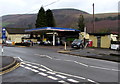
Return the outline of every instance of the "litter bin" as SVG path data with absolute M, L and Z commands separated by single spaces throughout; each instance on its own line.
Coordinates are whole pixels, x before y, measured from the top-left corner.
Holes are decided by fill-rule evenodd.
M 92 47 L 93 45 L 93 41 L 91 40 L 89 40 L 88 45 L 88 47 Z

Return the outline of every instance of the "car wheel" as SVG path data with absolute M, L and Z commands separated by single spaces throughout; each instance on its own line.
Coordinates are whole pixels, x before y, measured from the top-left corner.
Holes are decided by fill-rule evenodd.
M 83 49 L 83 46 L 81 45 L 78 47 L 81 49 Z
M 117 51 L 120 51 L 120 48 L 117 48 Z

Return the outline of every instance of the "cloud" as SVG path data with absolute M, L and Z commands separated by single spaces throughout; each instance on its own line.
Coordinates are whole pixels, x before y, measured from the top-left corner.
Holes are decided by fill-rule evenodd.
M 0 6 L 1 10 L 0 8 L 1 12 L 0 10 L 0 16 L 10 14 L 14 14 L 29 13 L 37 13 L 41 6 L 47 5 L 51 3 L 56 1 L 56 3 L 50 5 L 44 8 L 47 9 L 52 9 L 67 8 L 72 8 L 79 9 L 85 11 L 89 13 L 92 13 L 92 4 L 95 3 L 95 13 L 99 13 L 112 12 L 117 12 L 118 10 L 118 1 L 120 0 L 106 0 L 102 1 L 98 0 L 0 0 Z

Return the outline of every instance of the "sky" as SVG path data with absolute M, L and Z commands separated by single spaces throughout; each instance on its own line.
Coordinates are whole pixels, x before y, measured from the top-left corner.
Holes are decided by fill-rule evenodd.
M 118 3 L 120 0 L 0 0 L 0 16 L 12 14 L 29 14 L 38 13 L 39 10 L 42 5 L 45 9 L 45 10 L 49 9 L 53 10 L 52 9 L 70 8 L 72 8 L 82 10 L 87 12 L 91 14 L 92 14 L 93 8 L 92 4 L 94 3 L 95 5 L 95 11 L 96 15 L 98 13 L 109 13 L 118 12 Z

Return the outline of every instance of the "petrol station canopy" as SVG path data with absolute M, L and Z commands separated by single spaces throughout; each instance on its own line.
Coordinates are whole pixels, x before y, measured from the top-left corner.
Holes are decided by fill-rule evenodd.
M 76 32 L 80 32 L 80 30 L 68 28 L 64 28 L 52 27 L 43 27 L 41 28 L 37 28 L 25 30 L 25 32 L 40 32 L 38 33 L 42 32 L 46 33 L 47 32 L 60 32 L 63 31 L 61 32 L 67 31 Z
M 52 34 L 53 36 L 53 45 L 55 45 L 55 44 L 56 33 L 55 35 L 56 31 L 59 35 L 60 36 L 66 37 L 67 36 L 72 37 L 70 36 L 75 36 L 75 35 L 79 36 L 79 34 L 80 30 L 68 28 L 64 28 L 52 27 L 44 27 L 40 28 L 37 28 L 25 30 L 25 32 L 28 32 L 34 34 L 41 34 L 39 35 L 43 34 L 44 35 L 46 33 L 54 33 Z

